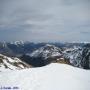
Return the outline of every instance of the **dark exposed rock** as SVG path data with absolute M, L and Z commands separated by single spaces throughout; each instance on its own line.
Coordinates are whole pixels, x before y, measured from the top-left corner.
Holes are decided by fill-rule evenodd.
M 90 69 L 90 44 L 86 44 L 83 49 L 82 54 L 82 60 L 81 65 L 82 65 L 84 69 Z

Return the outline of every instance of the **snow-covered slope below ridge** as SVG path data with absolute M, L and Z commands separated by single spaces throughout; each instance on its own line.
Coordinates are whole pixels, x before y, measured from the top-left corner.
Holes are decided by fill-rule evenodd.
M 18 70 L 26 68 L 29 68 L 29 65 L 23 62 L 19 59 L 14 57 L 13 58 L 5 56 L 5 55 L 0 54 L 0 71 L 13 70 Z
M 90 72 L 89 70 L 85 70 L 73 67 L 68 65 L 61 64 L 57 64 L 53 63 L 55 64 L 51 64 L 47 66 L 38 68 L 27 69 L 18 71 L 0 72 L 0 86 L 5 87 L 9 87 L 13 88 L 14 87 L 18 87 L 18 90 L 90 90 Z

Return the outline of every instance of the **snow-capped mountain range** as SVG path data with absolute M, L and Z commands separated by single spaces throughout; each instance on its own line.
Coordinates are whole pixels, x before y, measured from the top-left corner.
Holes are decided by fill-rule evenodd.
M 73 65 L 73 66 L 82 68 L 81 63 L 81 61 L 79 57 L 82 57 L 80 56 L 82 52 L 82 49 L 79 47 L 67 48 L 64 50 L 60 49 L 60 48 L 53 45 L 46 44 L 46 45 L 36 50 L 29 55 L 29 56 L 34 57 L 41 57 L 45 59 L 46 61 L 49 57 L 50 60 L 50 58 L 55 60 L 53 61 L 59 62 L 61 62 L 63 59 L 63 63 L 65 63 L 65 61 L 67 62 L 71 62 L 67 64 L 69 64 Z M 53 60 L 50 61 L 52 62 Z
M 61 43 L 52 44 L 42 43 L 36 44 L 28 42 L 18 42 L 18 41 L 14 43 L 10 42 L 12 43 L 0 43 L 0 52 L 3 57 L 7 57 L 8 58 L 7 56 L 12 59 L 12 56 L 18 58 L 16 57 L 20 58 L 20 63 L 21 62 L 26 64 L 26 63 L 33 66 L 37 67 L 46 65 L 53 62 L 56 63 L 63 63 L 71 65 L 77 67 L 86 69 L 90 69 L 90 44 L 72 43 L 67 43 L 59 44 Z M 14 58 L 14 62 L 15 61 L 19 60 Z M 14 65 L 15 68 L 15 65 L 11 63 L 8 64 Z
M 5 55 L 8 56 L 17 56 L 15 57 L 20 56 L 21 56 L 22 54 L 31 53 L 36 50 L 46 45 L 46 44 L 55 45 L 57 47 L 61 48 L 65 47 L 69 48 L 74 46 L 78 46 L 82 47 L 85 43 L 40 43 L 26 42 L 20 41 L 17 41 L 13 42 L 0 42 L 0 53 Z
M 74 46 L 73 48 L 69 48 L 61 49 L 60 48 L 53 45 L 46 44 L 46 45 L 36 50 L 29 55 L 31 57 L 36 57 L 34 58 L 39 57 L 45 58 L 43 59 L 48 61 L 48 57 L 50 61 L 50 59 L 52 59 L 51 62 L 52 62 L 54 58 L 54 61 L 59 62 L 63 61 L 63 63 L 69 62 L 67 63 L 73 66 L 81 68 L 90 69 L 90 57 L 89 59 L 90 54 L 89 49 L 90 51 L 90 47 L 88 47 L 88 50 L 87 47 L 87 46 L 82 47 L 78 47 Z M 85 52 L 86 49 L 87 51 Z M 83 55 L 84 52 L 84 57 Z M 88 59 L 85 59 L 86 58 Z

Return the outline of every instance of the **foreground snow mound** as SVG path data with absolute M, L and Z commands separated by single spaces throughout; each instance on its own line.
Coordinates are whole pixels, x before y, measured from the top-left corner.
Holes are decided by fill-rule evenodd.
M 68 65 L 60 64 L 51 64 L 49 65 L 44 67 L 36 68 L 28 69 L 17 71 L 12 71 L 14 72 L 9 71 L 5 72 L 0 72 L 0 86 L 5 87 L 18 87 L 18 90 L 90 90 L 90 71 L 88 71 L 81 69 L 75 68 Z
M 5 56 L 5 55 L 0 54 L 0 71 L 6 71 L 7 69 L 10 70 L 18 70 L 26 68 L 27 68 L 31 67 L 27 64 L 23 62 L 19 59 L 14 57 L 13 58 Z

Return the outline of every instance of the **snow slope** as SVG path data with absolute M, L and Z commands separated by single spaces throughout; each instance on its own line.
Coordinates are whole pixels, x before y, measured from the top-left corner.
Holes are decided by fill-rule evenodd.
M 47 66 L 38 68 L 27 69 L 18 71 L 12 71 L 0 72 L 0 86 L 5 87 L 11 86 L 11 87 L 15 86 L 19 88 L 19 89 L 16 90 L 90 90 L 90 72 L 89 70 L 85 70 L 77 68 L 67 65 L 61 64 L 56 64 L 54 63 Z
M 19 59 L 15 57 L 11 58 L 12 57 L 8 57 L 4 55 L 0 54 L 0 71 L 7 71 L 7 69 L 10 70 L 18 70 L 27 68 L 31 68 L 29 67 L 31 66 L 23 62 Z

